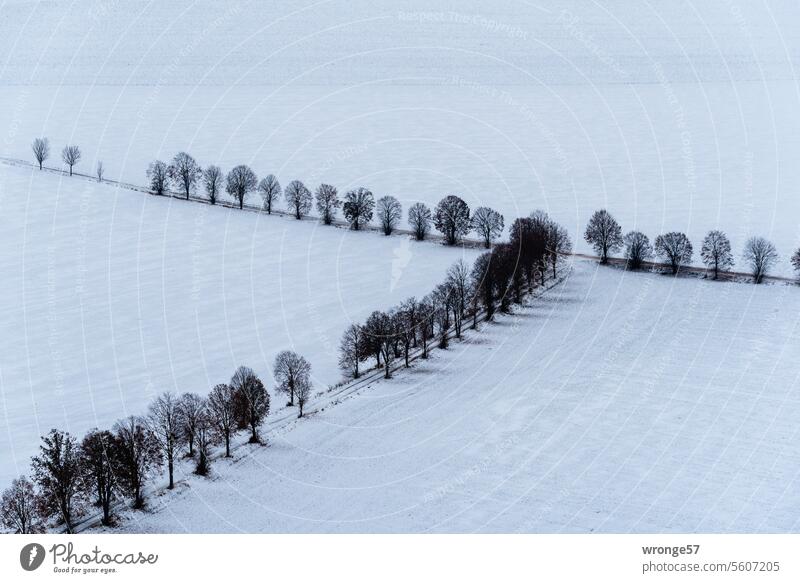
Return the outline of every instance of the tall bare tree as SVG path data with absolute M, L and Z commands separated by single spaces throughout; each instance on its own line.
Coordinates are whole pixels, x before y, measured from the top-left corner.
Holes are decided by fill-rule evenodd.
M 206 194 L 210 204 L 215 205 L 223 188 L 223 173 L 220 167 L 215 165 L 209 165 L 203 172 L 202 179 Z
M 408 213 L 408 223 L 417 241 L 421 241 L 425 239 L 430 229 L 432 221 L 432 214 L 430 209 L 425 204 L 417 202 L 410 207 Z
M 261 443 L 258 430 L 268 415 L 270 407 L 270 397 L 262 383 L 251 368 L 240 366 L 231 378 L 230 385 L 237 394 L 237 416 L 242 426 L 249 427 L 251 432 L 250 443 Z
M 372 192 L 365 188 L 360 187 L 346 193 L 343 205 L 343 214 L 353 230 L 359 230 L 364 225 L 368 223 L 372 220 L 374 207 L 374 198 Z
M 282 190 L 281 186 L 277 178 L 274 175 L 270 174 L 260 181 L 258 188 L 263 200 L 263 209 L 266 210 L 269 215 L 274 208 L 273 207 L 277 202 L 281 194 Z
M 691 243 L 685 234 L 678 232 L 672 232 L 660 235 L 655 239 L 655 251 L 658 256 L 665 259 L 669 264 L 673 274 L 677 274 L 681 267 L 690 263 L 693 253 L 693 248 Z
M 332 224 L 338 209 L 341 203 L 338 197 L 338 192 L 335 186 L 323 183 L 319 185 L 316 191 L 316 208 L 322 222 L 326 225 Z
M 117 486 L 114 455 L 115 451 L 115 436 L 108 430 L 92 430 L 82 440 L 80 454 L 80 461 L 83 490 L 87 495 L 96 497 L 97 503 L 103 511 L 102 525 L 111 526 L 111 505 L 114 499 Z
M 720 271 L 725 271 L 730 269 L 734 264 L 734 259 L 731 250 L 731 245 L 727 236 L 721 230 L 712 230 L 706 236 L 703 241 L 701 249 L 701 257 L 704 263 L 709 269 L 713 270 L 713 278 L 717 279 Z
M 554 221 L 550 220 L 547 229 L 547 255 L 549 259 L 552 271 L 553 278 L 557 277 L 557 268 L 559 264 L 565 260 L 566 256 L 572 252 L 572 241 L 566 228 Z
M 39 514 L 37 502 L 38 500 L 32 482 L 24 475 L 12 481 L 11 486 L 3 492 L 0 501 L 0 519 L 4 527 L 16 534 L 36 534 L 42 532 L 43 526 Z
M 490 248 L 493 240 L 497 239 L 503 231 L 504 225 L 504 216 L 489 207 L 479 207 L 473 212 L 471 227 L 481 238 L 484 242 L 485 248 Z
M 385 235 L 390 236 L 399 223 L 402 217 L 402 206 L 398 200 L 392 196 L 385 196 L 377 200 L 376 212 L 377 218 Z
M 155 439 L 163 458 L 167 463 L 169 482 L 168 489 L 174 489 L 174 463 L 176 455 L 180 448 L 181 414 L 179 400 L 173 393 L 165 392 L 160 395 L 150 404 L 148 416 L 146 420 L 149 429 Z
M 228 194 L 238 201 L 240 209 L 243 209 L 243 204 L 248 195 L 257 188 L 258 182 L 256 174 L 247 165 L 240 165 L 235 167 L 228 173 L 226 181 L 226 190 Z
M 133 507 L 140 510 L 144 505 L 144 487 L 146 482 L 155 470 L 161 466 L 160 448 L 158 443 L 142 418 L 133 415 L 123 420 L 117 422 L 114 427 L 115 438 L 115 450 L 114 458 L 117 465 L 116 474 L 123 492 L 133 499 Z
M 771 242 L 762 237 L 752 237 L 746 242 L 743 256 L 750 269 L 755 284 L 762 284 L 763 279 L 778 260 L 779 256 L 775 247 Z
M 313 199 L 311 193 L 300 180 L 292 180 L 286 187 L 284 193 L 287 205 L 294 213 L 295 218 L 298 220 L 302 219 L 311 209 Z
M 273 373 L 277 384 L 277 390 L 285 393 L 290 396 L 289 406 L 294 406 L 294 399 L 297 394 L 299 385 L 302 384 L 309 384 L 311 367 L 304 357 L 292 351 L 285 350 L 281 352 L 276 356 L 273 369 Z
M 208 398 L 208 411 L 210 420 L 219 436 L 224 440 L 226 452 L 225 456 L 230 458 L 230 444 L 231 438 L 236 430 L 236 392 L 229 384 L 218 384 L 211 391 Z
M 34 479 L 40 489 L 43 514 L 47 516 L 60 518 L 64 523 L 67 532 L 72 534 L 75 502 L 81 485 L 79 457 L 79 450 L 76 440 L 68 433 L 53 429 L 46 436 L 42 436 L 39 455 L 31 459 Z
M 620 226 L 611 214 L 606 209 L 601 209 L 593 214 L 587 226 L 584 236 L 585 240 L 589 243 L 600 256 L 600 262 L 603 264 L 607 263 L 609 254 L 620 249 L 623 244 L 622 230 Z
M 150 164 L 147 170 L 147 176 L 150 190 L 156 195 L 162 196 L 166 194 L 169 188 L 169 180 L 168 167 L 166 163 L 160 160 L 156 160 Z
M 340 348 L 339 365 L 342 370 L 349 374 L 355 379 L 359 378 L 359 362 L 363 360 L 367 353 L 365 345 L 363 328 L 358 324 L 355 323 L 348 326 L 343 335 L 340 344 Z
M 216 434 L 213 418 L 207 406 L 207 401 L 204 400 L 201 413 L 198 417 L 196 432 L 196 440 L 198 456 L 195 471 L 196 475 L 207 476 L 210 470 L 210 457 L 211 449 L 215 442 Z
M 79 147 L 72 145 L 73 146 L 68 145 L 63 148 L 62 153 L 62 158 L 63 162 L 69 166 L 69 175 L 72 176 L 73 174 L 73 167 L 80 161 L 81 157 L 81 152 Z
M 168 172 L 173 184 L 177 185 L 184 193 L 187 201 L 190 197 L 190 193 L 194 193 L 197 184 L 200 180 L 202 176 L 202 169 L 193 157 L 185 152 L 180 152 L 176 154 L 168 168 Z
M 42 170 L 43 162 L 49 158 L 50 150 L 49 142 L 48 138 L 35 138 L 31 146 L 35 158 L 39 166 L 39 169 Z
M 194 450 L 196 431 L 198 420 L 204 409 L 205 405 L 203 398 L 199 395 L 195 393 L 186 393 L 181 395 L 178 401 L 179 425 L 179 432 L 184 442 L 188 448 L 188 457 L 194 456 Z

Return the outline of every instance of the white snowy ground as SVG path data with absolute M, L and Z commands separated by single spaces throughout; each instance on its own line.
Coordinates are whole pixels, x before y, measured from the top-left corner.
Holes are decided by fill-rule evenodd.
M 120 529 L 137 532 L 354 532 L 797 532 L 800 500 L 800 360 L 800 290 L 793 286 L 754 286 L 628 273 L 579 260 L 570 279 L 530 307 L 500 321 L 388 382 L 380 381 L 340 404 L 269 437 L 269 447 L 244 446 L 233 461 L 215 461 L 213 479 L 191 478 L 176 491 L 151 501 L 151 512 L 128 514 Z
M 559 0 L 488 2 L 477 0 L 406 0 L 402 2 L 259 0 L 219 2 L 207 0 L 87 2 L 56 0 L 49 2 L 2 2 L 0 15 L 0 155 L 29 159 L 32 137 L 49 135 L 56 153 L 67 142 L 80 144 L 85 152 L 81 168 L 90 172 L 101 158 L 110 177 L 141 184 L 148 162 L 188 149 L 203 164 L 251 164 L 259 175 L 275 172 L 284 183 L 299 177 L 314 187 L 324 180 L 345 189 L 361 185 L 399 197 L 406 207 L 413 201 L 435 202 L 445 194 L 460 193 L 473 207 L 486 203 L 512 218 L 544 207 L 574 233 L 581 232 L 592 211 L 606 205 L 627 229 L 642 229 L 652 238 L 666 230 L 685 230 L 696 244 L 713 227 L 729 231 L 737 257 L 747 236 L 758 234 L 774 239 L 783 257 L 779 271 L 789 272 L 788 258 L 800 242 L 798 229 L 800 177 L 800 89 L 797 82 L 800 59 L 800 8 L 795 0 L 748 2 L 683 0 L 654 2 Z
M 40 434 L 56 426 L 80 435 L 93 426 L 107 426 L 125 415 L 144 413 L 151 396 L 164 390 L 207 392 L 215 383 L 226 382 L 239 364 L 252 366 L 272 391 L 271 367 L 276 352 L 293 348 L 312 363 L 315 384 L 322 389 L 342 378 L 337 366 L 338 341 L 349 322 L 363 320 L 373 309 L 384 309 L 411 295 L 422 296 L 444 277 L 445 270 L 462 255 L 470 264 L 477 251 L 460 251 L 433 243 L 416 243 L 403 236 L 385 237 L 376 233 L 358 233 L 308 222 L 150 196 L 84 180 L 0 165 L 0 263 L 3 275 L 0 298 L 3 331 L 0 335 L 0 484 L 27 470 L 30 455 L 37 451 Z

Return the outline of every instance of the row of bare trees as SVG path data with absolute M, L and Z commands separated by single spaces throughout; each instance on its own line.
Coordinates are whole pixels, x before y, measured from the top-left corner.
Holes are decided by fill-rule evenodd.
M 193 392 L 177 396 L 169 391 L 158 395 L 150 404 L 146 415 L 129 417 L 115 423 L 111 429 L 92 429 L 80 441 L 65 431 L 53 429 L 43 437 L 39 453 L 31 460 L 31 477 L 21 476 L 4 491 L 0 500 L 0 518 L 4 527 L 13 532 L 27 534 L 43 531 L 48 523 L 63 524 L 66 532 L 74 532 L 76 518 L 92 507 L 101 509 L 103 526 L 113 525 L 112 511 L 116 502 L 128 498 L 134 510 L 144 507 L 146 485 L 165 468 L 170 490 L 175 486 L 175 464 L 182 457 L 193 458 L 195 474 L 206 476 L 210 470 L 212 448 L 222 446 L 226 457 L 230 457 L 233 436 L 242 431 L 249 433 L 249 443 L 263 443 L 260 430 L 270 411 L 270 396 L 263 383 L 251 368 L 240 366 L 228 382 L 214 386 L 206 397 Z M 277 391 L 286 393 L 292 406 L 297 403 L 300 417 L 312 391 L 311 367 L 305 358 L 292 351 L 283 351 L 276 356 L 273 369 Z
M 571 249 L 571 241 L 566 229 L 552 220 L 543 211 L 536 211 L 528 217 L 517 219 L 511 228 L 509 241 L 498 244 L 478 257 L 471 267 L 461 260 L 450 267 L 443 282 L 422 299 L 411 297 L 388 311 L 374 311 L 363 324 L 354 323 L 345 330 L 340 343 L 339 365 L 348 376 L 358 379 L 364 367 L 362 363 L 374 361 L 374 368 L 383 368 L 385 378 L 390 378 L 393 363 L 400 358 L 406 367 L 410 366 L 410 352 L 417 349 L 421 358 L 428 358 L 430 347 L 448 348 L 450 338 L 461 339 L 465 325 L 475 329 L 480 320 L 492 321 L 495 311 L 510 312 L 512 303 L 521 303 L 526 293 L 543 284 L 549 273 L 556 279 L 560 266 Z
M 600 257 L 600 262 L 606 264 L 612 253 L 623 250 L 627 267 L 634 270 L 638 269 L 655 256 L 668 265 L 672 274 L 678 274 L 681 269 L 691 264 L 694 251 L 692 244 L 688 237 L 683 232 L 670 232 L 657 236 L 653 244 L 645 234 L 639 231 L 631 231 L 623 236 L 621 226 L 607 210 L 601 209 L 593 214 L 587 226 L 584 237 Z M 703 240 L 700 252 L 701 260 L 716 280 L 721 272 L 731 271 L 735 263 L 730 241 L 725 233 L 719 230 L 711 230 Z M 750 238 L 746 241 L 742 257 L 752 277 L 754 283 L 759 284 L 779 260 L 779 255 L 775 246 L 768 240 L 759 236 Z M 800 248 L 791 259 L 796 270 L 800 273 Z
M 37 138 L 32 142 L 31 147 L 35 159 L 38 164 L 40 170 L 42 170 L 44 162 L 49 159 L 51 153 L 49 139 L 45 138 Z M 80 148 L 76 145 L 66 145 L 61 152 L 61 158 L 64 164 L 68 166 L 69 170 L 69 175 L 72 176 L 74 167 L 80 162 L 82 155 Z M 104 170 L 102 161 L 98 161 L 97 172 L 98 180 L 102 181 Z

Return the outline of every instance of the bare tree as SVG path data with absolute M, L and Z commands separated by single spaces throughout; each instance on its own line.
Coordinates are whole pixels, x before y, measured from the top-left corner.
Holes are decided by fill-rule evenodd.
M 197 475 L 206 476 L 210 470 L 210 455 L 211 449 L 215 442 L 216 435 L 214 422 L 205 400 L 204 405 L 198 418 L 196 433 L 196 437 L 198 456 L 195 472 Z
M 359 363 L 367 354 L 364 338 L 363 328 L 358 324 L 352 324 L 345 330 L 340 343 L 340 348 L 339 365 L 341 369 L 350 374 L 355 379 L 359 378 Z
M 712 230 L 706 236 L 703 241 L 701 249 L 701 257 L 707 268 L 713 270 L 713 278 L 717 279 L 720 271 L 725 271 L 730 269 L 734 264 L 734 259 L 731 250 L 731 245 L 729 239 L 722 231 L 716 230 Z
M 185 393 L 178 399 L 179 427 L 179 431 L 182 438 L 188 447 L 188 457 L 194 456 L 194 446 L 198 419 L 202 413 L 205 406 L 203 398 L 199 395 L 195 393 Z
M 311 209 L 313 199 L 311 193 L 300 180 L 292 180 L 286 187 L 284 193 L 287 205 L 294 213 L 295 218 L 298 220 L 302 219 Z
M 236 430 L 236 392 L 229 384 L 218 384 L 211 391 L 208 398 L 208 411 L 210 420 L 219 436 L 224 440 L 226 453 L 225 456 L 230 458 L 230 444 L 231 438 Z
M 495 312 L 494 293 L 494 272 L 492 262 L 492 253 L 488 251 L 480 255 L 475 261 L 471 273 L 472 287 L 476 295 L 480 300 L 484 307 L 486 314 L 486 320 L 491 321 Z M 476 309 L 472 327 L 476 329 L 477 323 L 477 311 Z
M 396 330 L 395 325 L 396 323 L 390 315 L 384 312 L 374 311 L 367 320 L 364 329 L 368 344 L 376 354 L 379 367 L 381 358 L 383 359 L 384 367 L 384 378 L 391 378 L 391 364 L 394 358 L 394 343 Z
M 101 507 L 103 513 L 102 524 L 106 526 L 111 526 L 111 506 L 117 486 L 114 457 L 115 449 L 115 437 L 109 430 L 94 430 L 89 432 L 84 438 L 81 444 L 80 463 L 83 478 L 82 483 L 84 492 L 88 495 L 96 497 L 97 505 Z
M 483 239 L 485 248 L 490 248 L 493 240 L 499 237 L 503 230 L 504 226 L 504 216 L 489 207 L 478 207 L 473 214 L 471 228 Z
M 270 174 L 260 181 L 258 188 L 263 200 L 263 209 L 267 211 L 270 215 L 273 207 L 277 202 L 281 194 L 282 190 L 281 186 L 277 178 L 274 175 Z
M 243 209 L 243 204 L 249 193 L 253 191 L 257 188 L 258 182 L 256 174 L 247 165 L 240 165 L 235 167 L 228 173 L 226 181 L 226 192 L 239 202 L 240 209 Z
M 169 482 L 168 489 L 174 489 L 174 462 L 176 455 L 180 448 L 179 440 L 181 428 L 181 412 L 178 398 L 173 393 L 164 392 L 155 399 L 149 406 L 149 414 L 145 421 L 157 444 L 163 457 L 167 463 Z
M 449 195 L 441 200 L 437 205 L 435 210 L 433 219 L 435 228 L 442 233 L 448 245 L 454 245 L 464 236 L 470 232 L 471 226 L 470 210 L 466 202 L 457 196 Z
M 62 151 L 62 158 L 63 162 L 69 166 L 69 175 L 72 176 L 73 174 L 73 167 L 80 161 L 81 157 L 81 152 L 79 146 L 65 146 Z
M 429 341 L 433 337 L 435 332 L 434 327 L 434 309 L 432 299 L 429 294 L 419 303 L 418 310 L 418 323 L 419 343 L 422 348 L 421 358 L 427 359 L 429 354 Z
M 361 226 L 370 222 L 373 216 L 374 202 L 374 198 L 372 192 L 365 188 L 360 187 L 346 193 L 343 205 L 343 214 L 353 230 L 360 230 Z
M 123 420 L 117 422 L 114 427 L 116 452 L 113 456 L 117 463 L 116 474 L 122 491 L 133 499 L 133 507 L 140 510 L 144 505 L 144 487 L 147 480 L 156 469 L 161 466 L 160 450 L 159 445 L 141 417 L 131 416 Z
M 624 239 L 625 249 L 625 256 L 628 268 L 635 270 L 640 269 L 643 263 L 652 257 L 653 250 L 648 237 L 640 231 L 631 231 L 625 235 Z
M 96 175 L 99 183 L 103 181 L 103 179 L 105 171 L 104 166 L 102 161 L 98 161 L 97 164 L 96 171 Z
M 798 273 L 799 276 L 800 274 L 800 248 L 798 248 L 794 253 L 791 258 L 791 263 L 793 267 Z
M 43 528 L 38 510 L 36 494 L 32 482 L 24 475 L 12 481 L 11 486 L 3 492 L 0 501 L 0 518 L 4 527 L 16 534 L 36 534 L 42 532 Z
M 376 212 L 378 220 L 385 235 L 390 236 L 402 218 L 402 206 L 398 200 L 392 196 L 385 196 L 377 200 Z
M 167 164 L 160 160 L 156 160 L 150 164 L 147 170 L 147 176 L 150 190 L 156 195 L 165 195 L 169 187 L 169 181 L 168 168 Z
M 660 257 L 665 258 L 670 265 L 673 274 L 677 274 L 679 270 L 682 266 L 690 263 L 693 253 L 693 248 L 691 243 L 685 234 L 677 232 L 671 232 L 666 234 L 658 236 L 655 241 L 655 253 Z
M 470 275 L 470 269 L 463 260 L 459 260 L 448 269 L 446 283 L 450 290 L 455 334 L 456 338 L 460 339 L 462 335 L 462 327 L 463 319 L 466 313 L 471 294 Z
M 775 247 L 771 242 L 762 237 L 752 237 L 746 242 L 743 256 L 750 268 L 753 279 L 755 284 L 760 284 L 765 276 L 778 260 L 779 256 Z
M 289 395 L 290 399 L 288 405 L 293 407 L 295 395 L 296 397 L 300 384 L 310 384 L 310 374 L 311 368 L 306 359 L 295 352 L 286 350 L 281 352 L 276 356 L 273 369 L 273 373 L 277 384 L 277 390 Z
M 195 190 L 198 182 L 202 176 L 202 169 L 193 157 L 185 152 L 179 152 L 173 159 L 168 168 L 170 178 L 174 184 L 181 188 L 184 193 L 187 200 Z
M 546 251 L 551 265 L 553 278 L 557 278 L 557 268 L 559 263 L 565 260 L 566 256 L 572 253 L 572 241 L 566 228 L 559 224 L 551 220 L 547 228 L 547 247 Z
M 600 262 L 603 264 L 607 263 L 609 254 L 621 248 L 623 244 L 622 229 L 615 219 L 605 209 L 601 209 L 593 214 L 587 226 L 584 236 L 585 240 L 589 243 L 600 256 Z
M 81 485 L 80 475 L 79 452 L 77 441 L 68 433 L 53 429 L 46 436 L 42 436 L 39 455 L 31 459 L 34 478 L 41 494 L 42 511 L 45 516 L 60 518 L 64 522 L 67 533 L 73 533 L 73 517 L 75 501 Z
M 430 229 L 432 221 L 432 214 L 430 209 L 422 203 L 416 203 L 409 208 L 408 215 L 408 223 L 414 234 L 416 240 L 421 241 L 425 239 Z
M 260 379 L 256 375 L 252 369 L 241 365 L 233 375 L 230 385 L 237 394 L 237 416 L 242 426 L 249 427 L 251 432 L 250 443 L 261 443 L 258 430 L 268 415 L 270 406 L 270 398 Z
M 331 225 L 338 209 L 341 203 L 338 197 L 338 192 L 335 186 L 323 183 L 316 189 L 316 208 L 324 225 Z
M 203 172 L 203 183 L 207 197 L 211 205 L 215 205 L 223 188 L 223 173 L 220 167 L 215 165 L 209 165 Z
M 49 158 L 50 150 L 49 142 L 48 138 L 36 138 L 31 145 L 34 156 L 39 166 L 39 169 L 42 170 L 43 162 Z

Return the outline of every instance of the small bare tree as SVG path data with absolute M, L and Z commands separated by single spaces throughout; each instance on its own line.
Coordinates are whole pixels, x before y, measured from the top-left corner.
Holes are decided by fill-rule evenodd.
M 711 230 L 703 240 L 701 251 L 701 257 L 704 263 L 709 269 L 713 270 L 713 278 L 717 279 L 720 271 L 725 271 L 730 269 L 734 264 L 734 259 L 731 250 L 731 245 L 729 240 L 723 232 L 718 230 Z
M 691 243 L 685 234 L 678 232 L 672 232 L 660 235 L 655 239 L 655 253 L 669 263 L 672 273 L 677 274 L 681 267 L 690 263 L 693 253 L 693 248 Z
M 643 263 L 652 257 L 653 251 L 649 239 L 644 233 L 637 231 L 631 231 L 625 235 L 624 239 L 625 249 L 625 257 L 627 261 L 627 265 L 629 269 L 636 270 L 640 269 Z
M 750 268 L 753 279 L 755 284 L 760 284 L 768 273 L 778 260 L 779 256 L 775 247 L 771 242 L 762 237 L 752 237 L 746 242 L 743 256 Z
M 36 534 L 42 532 L 43 526 L 38 512 L 37 497 L 32 483 L 27 477 L 21 476 L 17 479 L 13 480 L 10 487 L 4 491 L 0 500 L 0 518 L 4 527 L 16 534 Z
M 202 178 L 206 194 L 210 204 L 215 205 L 222 190 L 223 176 L 221 168 L 215 165 L 209 165 L 203 172 Z
M 424 240 L 430 230 L 432 219 L 432 214 L 430 209 L 424 203 L 416 203 L 409 208 L 408 215 L 408 223 L 412 230 L 416 239 L 420 241 Z
M 302 219 L 311 209 L 313 199 L 311 193 L 300 180 L 293 180 L 286 186 L 284 194 L 287 205 L 294 213 L 295 218 L 298 220 Z
M 208 411 L 210 420 L 219 436 L 224 440 L 226 453 L 225 456 L 230 458 L 230 444 L 231 438 L 236 430 L 236 392 L 229 384 L 218 384 L 211 391 L 208 398 Z
M 167 462 L 169 482 L 168 489 L 174 489 L 174 461 L 180 446 L 179 440 L 181 424 L 179 400 L 173 393 L 165 392 L 160 395 L 150 404 L 148 416 L 146 420 L 149 429 L 155 439 L 163 457 Z
M 473 213 L 471 226 L 473 231 L 477 233 L 484 242 L 485 248 L 490 248 L 493 240 L 499 237 L 503 230 L 504 226 L 504 216 L 489 207 L 478 207 Z
M 380 224 L 384 234 L 387 236 L 391 235 L 394 230 L 399 223 L 402 217 L 402 207 L 399 201 L 394 196 L 385 196 L 377 200 L 376 211 L 377 219 Z
M 621 248 L 623 243 L 622 233 L 622 229 L 613 216 L 608 213 L 605 209 L 601 209 L 593 214 L 587 226 L 584 236 L 585 240 L 591 245 L 600 256 L 600 262 L 603 264 L 607 263 L 609 254 Z
M 310 385 L 310 374 L 311 368 L 306 359 L 295 352 L 286 350 L 279 353 L 276 357 L 273 369 L 273 373 L 277 384 L 277 390 L 288 394 L 290 398 L 288 405 L 293 407 L 295 395 L 299 397 L 299 390 L 301 386 Z
M 335 186 L 323 183 L 316 189 L 316 208 L 322 221 L 326 225 L 331 225 L 334 219 L 337 211 L 341 203 L 338 197 L 338 192 Z
M 281 186 L 277 178 L 274 175 L 270 174 L 260 181 L 258 188 L 263 199 L 263 209 L 267 211 L 270 215 L 273 208 L 279 198 L 282 191 Z
M 549 259 L 552 271 L 553 278 L 557 277 L 557 268 L 560 262 L 564 261 L 566 256 L 572 253 L 572 241 L 566 228 L 550 219 L 547 225 L 546 234 L 546 255 Z M 523 269 L 517 269 L 518 278 L 522 277 Z
M 103 179 L 105 171 L 104 166 L 102 161 L 98 161 L 97 164 L 96 171 L 96 175 L 99 183 L 103 181 Z
M 243 204 L 249 193 L 255 190 L 258 185 L 257 175 L 247 165 L 240 165 L 235 167 L 227 174 L 226 192 L 238 201 L 240 209 L 243 209 Z
M 69 175 L 72 176 L 73 174 L 73 167 L 80 161 L 81 157 L 81 152 L 79 146 L 65 146 L 62 151 L 62 158 L 63 162 L 69 166 Z
M 167 164 L 160 160 L 156 160 L 150 164 L 147 170 L 147 176 L 150 190 L 156 195 L 162 196 L 168 193 L 169 181 L 168 168 Z
M 46 138 L 36 138 L 31 145 L 34 156 L 39 166 L 39 169 L 42 170 L 43 162 L 49 158 L 50 152 L 49 140 Z

